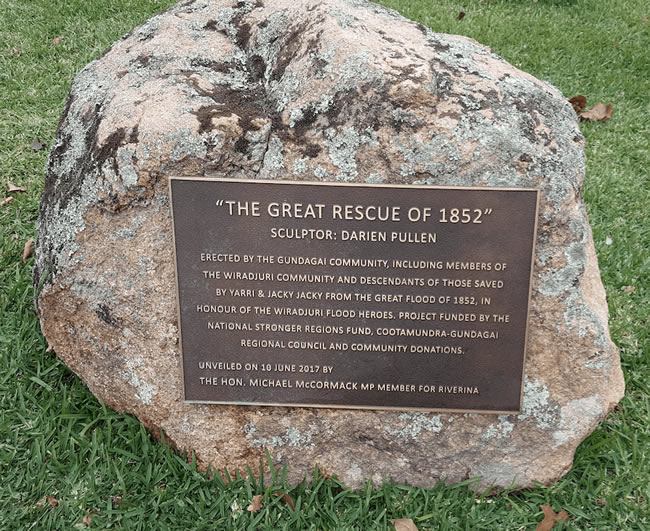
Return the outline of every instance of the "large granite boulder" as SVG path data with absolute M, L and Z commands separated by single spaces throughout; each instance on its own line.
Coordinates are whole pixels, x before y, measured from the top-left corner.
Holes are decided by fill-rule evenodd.
M 574 111 L 557 89 L 519 70 L 469 38 L 435 33 L 375 4 L 357 0 L 294 0 L 260 1 L 185 1 L 141 25 L 81 71 L 74 81 L 49 159 L 41 208 L 34 278 L 43 333 L 60 358 L 112 409 L 135 414 L 155 434 L 162 432 L 180 451 L 194 451 L 200 467 L 255 468 L 267 449 L 277 463 L 288 463 L 289 480 L 298 481 L 318 466 L 355 488 L 368 478 L 388 477 L 429 487 L 445 477 L 450 483 L 480 475 L 484 484 L 529 486 L 556 480 L 569 470 L 576 447 L 620 399 L 624 390 L 618 352 L 609 338 L 607 306 L 580 191 L 585 174 L 583 143 Z M 522 412 L 518 415 L 459 414 L 205 405 L 183 403 L 168 183 L 169 175 L 239 178 L 471 186 L 540 187 L 541 194 Z

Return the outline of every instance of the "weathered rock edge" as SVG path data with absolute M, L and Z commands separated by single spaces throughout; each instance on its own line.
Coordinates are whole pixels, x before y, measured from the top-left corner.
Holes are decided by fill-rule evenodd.
M 180 450 L 194 450 L 200 467 L 256 468 L 267 447 L 275 461 L 289 463 L 289 480 L 298 482 L 316 466 L 355 488 L 370 476 L 429 487 L 445 477 L 450 483 L 480 475 L 485 485 L 525 487 L 556 480 L 569 470 L 575 449 L 624 394 L 618 351 L 609 338 L 606 303 L 589 226 L 580 196 L 584 175 L 583 142 L 572 108 L 555 88 L 520 71 L 468 38 L 435 33 L 375 4 L 358 1 L 280 1 L 268 2 L 188 1 L 148 20 L 81 71 L 73 83 L 47 165 L 34 273 L 42 330 L 62 360 L 111 408 L 135 414 L 156 435 L 161 429 Z M 267 407 L 263 408 L 183 404 L 167 179 L 171 175 L 479 186 L 540 187 L 542 192 L 529 335 L 523 411 L 520 415 L 464 415 Z

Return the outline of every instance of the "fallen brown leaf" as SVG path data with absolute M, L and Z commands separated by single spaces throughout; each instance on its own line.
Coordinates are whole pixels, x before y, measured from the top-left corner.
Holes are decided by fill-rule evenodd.
M 52 507 L 56 507 L 59 505 L 59 501 L 55 498 L 51 496 L 46 496 L 46 500 L 48 504 Z
M 42 142 L 37 138 L 35 138 L 32 143 L 31 145 L 31 149 L 34 151 L 38 151 L 42 149 L 43 148 L 45 144 Z
M 24 264 L 28 261 L 27 260 L 32 253 L 34 249 L 34 245 L 35 241 L 34 238 L 30 238 L 25 244 L 22 256 L 22 260 Z
M 12 48 L 12 52 L 14 56 L 18 57 L 22 55 L 22 51 L 16 48 Z
M 418 529 L 414 523 L 412 519 L 392 519 L 391 522 L 394 526 L 396 531 L 418 531 Z
M 90 526 L 92 522 L 91 515 L 96 515 L 100 512 L 96 510 L 92 510 L 88 509 L 86 513 L 82 519 L 81 525 L 84 526 L 88 527 Z
M 8 181 L 7 185 L 9 194 L 10 193 L 17 192 L 25 192 L 27 191 L 25 187 L 17 186 L 12 183 L 13 182 Z
M 585 107 L 587 102 L 586 97 L 580 94 L 579 94 L 568 100 L 571 104 L 573 107 L 576 113 L 579 113 L 583 111 Z
M 255 512 L 259 511 L 262 507 L 262 503 L 263 495 L 254 495 L 251 503 L 247 508 L 247 510 L 251 512 Z
M 606 105 L 600 102 L 591 109 L 587 111 L 581 112 L 579 114 L 580 119 L 584 120 L 593 121 L 605 121 L 609 120 L 612 116 L 613 112 L 613 105 L 611 104 Z
M 3 206 L 13 201 L 14 199 L 14 197 L 9 197 L 2 199 L 0 202 L 0 206 Z
M 632 292 L 636 290 L 635 286 L 626 286 L 622 288 L 622 290 L 623 292 L 628 293 Z
M 462 11 L 461 11 L 456 18 L 457 20 L 461 21 L 466 15 L 466 13 Z
M 550 531 L 555 525 L 558 520 L 563 522 L 567 520 L 569 516 L 565 509 L 556 514 L 550 505 L 543 505 L 539 508 L 541 508 L 544 514 L 544 519 L 536 525 L 536 531 Z
M 295 505 L 293 500 L 292 499 L 288 494 L 281 492 L 277 492 L 273 495 L 280 497 L 280 501 L 281 501 L 291 507 L 291 509 L 295 509 Z
M 54 38 L 52 42 L 53 42 L 54 46 L 58 46 L 61 42 L 63 39 L 63 37 L 61 36 L 57 36 L 59 37 Z

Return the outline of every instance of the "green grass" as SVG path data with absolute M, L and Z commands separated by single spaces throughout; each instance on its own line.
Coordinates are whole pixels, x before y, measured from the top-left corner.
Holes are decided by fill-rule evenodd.
M 505 491 L 491 498 L 476 496 L 468 485 L 422 489 L 389 483 L 355 491 L 346 490 L 335 480 L 315 475 L 312 484 L 287 485 L 280 470 L 273 471 L 272 486 L 247 477 L 223 481 L 218 474 L 203 474 L 168 447 L 155 441 L 133 417 L 118 414 L 98 403 L 81 382 L 47 349 L 34 311 L 30 259 L 26 265 L 20 260 L 25 241 L 34 235 L 47 148 L 36 152 L 29 147 L 35 137 L 50 145 L 73 75 L 133 26 L 170 5 L 171 1 L 0 0 L 0 199 L 6 196 L 6 181 L 28 188 L 0 211 L 0 529 L 72 529 L 88 515 L 93 528 L 162 529 L 387 529 L 391 518 L 412 518 L 420 529 L 531 529 L 543 518 L 539 506 L 546 503 L 569 512 L 571 520 L 555 529 L 650 529 L 650 355 L 648 314 L 650 279 L 650 238 L 647 218 L 650 205 L 649 156 L 650 41 L 648 37 L 650 8 L 644 0 L 583 0 L 389 1 L 381 2 L 440 32 L 468 34 L 517 66 L 558 86 L 568 98 L 581 92 L 593 104 L 599 101 L 614 104 L 614 118 L 606 123 L 583 123 L 581 127 L 587 139 L 587 175 L 584 191 L 610 307 L 612 338 L 620 346 L 627 386 L 626 396 L 612 415 L 578 448 L 573 469 L 556 484 L 518 493 Z M 254 494 L 264 494 L 264 508 L 255 514 L 245 510 Z M 273 493 L 287 491 L 295 502 L 295 511 Z M 63 39 L 56 47 L 51 40 L 61 35 Z M 461 21 L 455 19 L 461 10 L 467 14 Z M 52 507 L 47 495 L 59 502 Z

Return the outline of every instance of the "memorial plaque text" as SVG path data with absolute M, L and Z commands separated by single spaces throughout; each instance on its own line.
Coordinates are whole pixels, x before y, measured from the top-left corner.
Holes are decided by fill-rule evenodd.
M 455 188 L 180 178 L 170 178 L 176 258 L 185 401 L 240 404 L 419 409 L 510 413 L 520 411 L 528 310 L 539 191 L 531 189 Z

